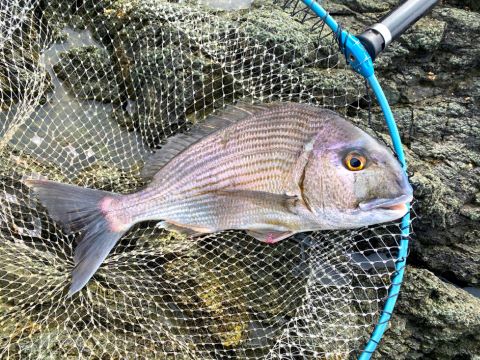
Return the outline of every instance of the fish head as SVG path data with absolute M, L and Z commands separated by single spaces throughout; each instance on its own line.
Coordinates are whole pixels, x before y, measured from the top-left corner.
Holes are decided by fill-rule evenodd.
M 406 175 L 397 159 L 388 148 L 362 130 L 340 117 L 335 117 L 315 138 L 312 152 L 305 168 L 302 187 L 304 199 L 319 223 L 326 229 L 341 229 L 358 227 L 391 221 L 400 218 L 408 212 L 407 204 L 412 200 L 413 191 Z

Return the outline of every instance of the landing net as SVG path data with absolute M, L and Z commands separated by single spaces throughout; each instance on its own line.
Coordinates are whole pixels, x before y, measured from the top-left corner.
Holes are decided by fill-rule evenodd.
M 316 19 L 294 17 L 279 4 L 246 1 L 232 2 L 223 10 L 228 1 L 172 2 L 158 0 L 76 1 L 44 0 L 6 0 L 0 6 L 0 357 L 16 359 L 59 359 L 72 358 L 111 359 L 225 359 L 229 358 L 306 359 L 346 359 L 358 356 L 369 337 L 386 300 L 398 252 L 400 237 L 399 224 L 388 224 L 348 231 L 301 233 L 274 246 L 258 242 L 241 231 L 222 232 L 194 240 L 157 228 L 155 222 L 136 225 L 118 244 L 86 288 L 72 298 L 66 298 L 73 262 L 72 258 L 75 235 L 66 236 L 21 180 L 31 176 L 121 193 L 134 192 L 146 183 L 140 175 L 145 160 L 173 134 L 184 132 L 210 114 L 238 100 L 256 103 L 278 101 L 305 102 L 335 110 L 368 131 L 369 95 L 362 78 L 348 68 L 331 31 Z

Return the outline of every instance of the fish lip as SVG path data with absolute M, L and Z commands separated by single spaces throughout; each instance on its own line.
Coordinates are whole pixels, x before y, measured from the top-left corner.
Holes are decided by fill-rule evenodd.
M 401 205 L 412 202 L 413 196 L 410 194 L 406 194 L 394 198 L 386 199 L 385 198 L 377 199 L 361 202 L 359 205 L 360 210 L 367 211 L 380 208 L 386 210 L 395 211 L 402 210 L 406 207 Z

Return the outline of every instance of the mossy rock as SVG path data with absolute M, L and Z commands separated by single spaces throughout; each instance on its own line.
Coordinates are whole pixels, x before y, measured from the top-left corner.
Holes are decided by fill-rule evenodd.
M 247 21 L 241 25 L 240 29 L 256 43 L 266 48 L 268 52 L 275 56 L 278 56 L 282 63 L 289 63 L 289 66 L 299 65 L 303 62 L 312 62 L 314 59 L 315 43 L 315 36 L 312 32 L 309 24 L 302 24 L 292 19 L 290 15 L 284 11 L 279 9 L 271 9 L 271 13 L 267 17 L 262 9 L 254 9 L 248 13 Z
M 70 90 L 75 97 L 85 100 L 96 100 L 102 102 L 121 102 L 122 94 L 119 85 L 122 79 L 115 75 L 112 63 L 106 50 L 100 49 L 94 46 L 83 46 L 85 47 L 74 48 L 65 52 L 60 55 L 60 62 L 54 65 L 54 70 L 58 77 L 62 80 L 64 85 Z
M 204 324 L 200 325 L 198 320 L 195 320 L 197 327 L 215 337 L 224 348 L 238 347 L 245 341 L 248 329 L 249 317 L 243 296 L 244 283 L 250 279 L 240 268 L 230 266 L 226 268 L 214 268 L 203 258 L 193 259 L 188 257 L 175 259 L 165 265 L 166 277 L 177 282 L 178 289 L 173 296 L 177 305 L 189 316 L 193 319 L 204 319 Z M 225 281 L 228 277 L 229 281 Z
M 473 297 L 465 291 L 451 284 L 443 282 L 428 270 L 420 269 L 410 266 L 406 271 L 405 278 L 390 329 L 385 335 L 379 350 L 373 357 L 380 359 L 408 359 L 426 356 L 440 360 L 458 357 L 467 359 L 473 358 L 480 353 L 480 346 L 478 329 L 480 325 L 480 299 Z
M 437 20 L 430 17 L 426 17 L 419 20 L 401 39 L 402 43 L 406 46 L 406 48 L 412 51 L 425 52 L 431 52 L 437 49 L 440 45 L 443 38 L 446 27 L 446 22 Z
M 40 65 L 40 48 L 37 44 L 40 40 L 40 34 L 34 27 L 30 21 L 26 21 L 25 25 L 15 30 L 13 34 L 8 38 L 2 39 L 0 51 L 0 111 L 15 111 L 14 104 L 21 104 L 25 101 L 30 104 L 34 98 L 37 104 L 46 102 L 46 93 L 52 90 L 52 86 L 50 77 Z M 23 30 L 31 28 L 27 33 Z
M 309 92 L 316 98 L 319 104 L 329 107 L 342 107 L 347 106 L 353 103 L 358 103 L 365 93 L 364 79 L 349 69 L 339 69 L 335 68 L 325 70 L 313 68 L 307 68 L 302 75 L 302 79 Z
M 139 174 L 139 170 L 134 168 L 127 172 L 123 170 L 116 168 L 109 164 L 103 164 L 99 161 L 94 163 L 90 166 L 82 169 L 75 177 L 72 182 L 78 185 L 120 193 L 129 193 L 137 190 L 143 186 L 143 181 L 135 174 Z

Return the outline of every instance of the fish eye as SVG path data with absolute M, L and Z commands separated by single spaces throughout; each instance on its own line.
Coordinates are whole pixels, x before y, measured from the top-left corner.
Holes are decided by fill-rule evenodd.
M 344 164 L 347 169 L 351 171 L 358 171 L 363 170 L 366 164 L 366 157 L 363 155 L 357 152 L 350 152 L 345 156 L 344 160 Z

